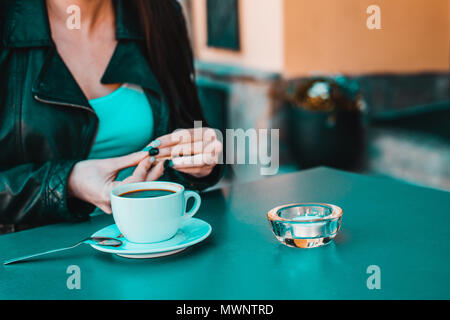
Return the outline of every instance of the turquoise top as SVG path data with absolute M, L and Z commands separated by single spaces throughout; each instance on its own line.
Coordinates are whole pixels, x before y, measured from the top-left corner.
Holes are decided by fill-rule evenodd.
M 118 89 L 106 96 L 90 100 L 90 104 L 96 113 L 99 119 L 99 126 L 96 138 L 94 144 L 88 157 L 90 159 L 101 159 L 122 156 L 141 150 L 151 142 L 154 128 L 154 120 L 150 104 L 143 90 L 138 86 L 128 84 L 124 84 Z
M 99 125 L 97 135 L 89 155 L 87 159 L 102 159 L 123 156 L 141 150 L 148 145 L 151 141 L 154 129 L 154 122 L 152 110 L 148 100 L 142 88 L 138 86 L 127 84 L 123 84 L 120 88 L 105 96 L 88 101 L 96 113 L 99 120 Z M 121 170 L 117 175 L 116 180 L 121 181 L 132 175 L 135 168 L 132 167 Z

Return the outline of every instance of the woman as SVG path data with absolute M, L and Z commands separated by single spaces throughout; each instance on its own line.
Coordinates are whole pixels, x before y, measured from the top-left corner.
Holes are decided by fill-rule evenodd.
M 0 0 L 0 174 L 0 223 L 37 225 L 61 221 L 78 221 L 86 219 L 96 207 L 110 214 L 109 191 L 119 184 L 161 179 L 179 182 L 192 189 L 201 190 L 216 182 L 220 176 L 220 167 L 216 166 L 222 145 L 208 129 L 200 129 L 211 137 L 206 141 L 202 134 L 177 139 L 172 132 L 178 128 L 192 128 L 195 120 L 203 120 L 195 84 L 192 54 L 181 9 L 175 0 L 116 0 Z M 73 29 L 67 22 L 76 12 L 67 9 L 74 4 L 80 9 L 80 28 Z M 176 146 L 191 150 L 170 163 L 163 160 Z M 209 150 L 209 161 L 190 161 L 194 157 L 205 156 L 204 150 Z M 198 151 L 188 148 L 193 145 L 208 147 Z M 150 152 L 141 151 L 152 142 Z

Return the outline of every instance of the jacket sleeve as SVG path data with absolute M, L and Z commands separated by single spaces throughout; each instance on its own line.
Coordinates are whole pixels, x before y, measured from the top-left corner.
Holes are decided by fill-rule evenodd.
M 94 207 L 76 199 L 72 199 L 67 196 L 67 182 L 71 171 L 76 162 L 73 160 L 62 160 L 60 161 L 50 161 L 41 165 L 31 164 L 25 164 L 13 167 L 9 169 L 0 171 L 0 223 L 8 224 L 12 223 L 37 224 L 43 224 L 66 221 L 80 221 L 88 219 L 90 213 Z
M 77 160 L 62 160 L 50 161 L 39 164 L 35 163 L 15 164 L 11 161 L 8 154 L 3 154 L 0 166 L 0 224 L 45 224 L 64 221 L 80 221 L 88 218 L 88 215 L 95 207 L 79 200 L 68 197 L 66 191 L 68 178 Z M 5 64 L 8 57 L 8 51 L 0 43 L 0 76 L 5 74 Z M 6 88 L 0 88 L 0 112 L 6 108 L 4 98 L 2 94 Z M 3 135 L 0 139 L 0 151 L 5 152 L 14 152 L 4 150 L 8 148 L 2 142 Z

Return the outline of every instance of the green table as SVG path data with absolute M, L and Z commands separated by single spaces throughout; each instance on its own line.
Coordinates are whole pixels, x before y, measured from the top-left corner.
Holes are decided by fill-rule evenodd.
M 322 168 L 272 178 L 247 184 L 237 185 L 208 193 L 203 196 L 204 202 L 198 216 L 212 224 L 213 233 L 207 240 L 177 255 L 150 260 L 130 260 L 98 252 L 86 245 L 56 256 L 49 256 L 36 261 L 0 267 L 0 299 L 32 298 L 36 299 L 265 299 L 450 299 L 450 230 L 449 226 L 450 193 L 412 186 L 386 179 L 379 179 Z M 305 250 L 283 246 L 273 236 L 266 218 L 266 211 L 278 205 L 293 202 L 327 202 L 341 206 L 344 210 L 343 227 L 335 242 L 323 248 Z M 111 216 L 99 216 L 86 223 L 54 225 L 8 235 L 0 236 L 0 260 L 70 244 L 113 222 Z M 81 289 L 68 290 L 66 283 L 69 276 L 66 272 L 69 265 L 78 265 L 81 271 Z M 367 267 L 377 265 L 381 272 L 381 289 L 369 290 L 367 286 Z

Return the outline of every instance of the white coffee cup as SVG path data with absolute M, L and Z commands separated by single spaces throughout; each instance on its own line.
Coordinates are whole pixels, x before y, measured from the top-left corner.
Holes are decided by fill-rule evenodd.
M 164 241 L 169 239 L 175 235 L 181 226 L 183 222 L 193 217 L 199 209 L 201 203 L 201 199 L 198 193 L 191 191 L 186 191 L 182 185 L 173 182 L 152 181 L 124 185 L 114 188 L 111 192 L 110 196 L 113 215 L 117 227 L 127 240 L 136 243 L 148 243 Z M 144 190 L 163 191 L 167 191 L 167 195 L 151 197 L 142 197 L 132 198 L 127 196 L 135 192 Z M 195 201 L 193 207 L 186 213 L 187 200 L 194 197 Z

